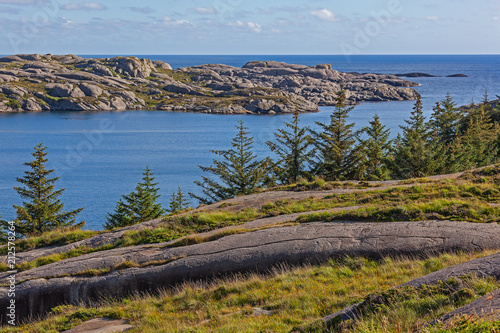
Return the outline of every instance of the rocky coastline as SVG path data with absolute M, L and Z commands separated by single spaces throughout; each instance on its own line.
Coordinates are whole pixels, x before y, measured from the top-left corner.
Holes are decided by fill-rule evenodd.
M 98 58 L 83 58 L 75 55 L 29 54 L 0 57 L 0 112 L 52 111 L 164 110 L 169 111 L 232 114 L 271 114 L 290 113 L 296 110 L 300 112 L 317 112 L 319 106 L 330 106 L 335 104 L 335 94 L 343 84 L 347 92 L 347 104 L 353 104 L 368 101 L 414 100 L 418 95 L 417 91 L 411 88 L 419 84 L 391 75 L 377 74 L 343 73 L 335 70 L 328 64 L 321 64 L 313 67 L 270 61 L 251 61 L 241 68 L 217 64 L 203 65 L 174 69 L 167 63 L 132 57 Z

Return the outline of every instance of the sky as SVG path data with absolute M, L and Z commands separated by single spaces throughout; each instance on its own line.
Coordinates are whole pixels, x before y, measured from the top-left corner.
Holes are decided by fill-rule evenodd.
M 79 1 L 57 0 L 0 0 L 0 26 L 1 32 L 0 54 L 39 53 L 94 55 L 133 54 L 137 55 L 176 54 L 222 55 L 227 54 L 338 54 L 342 55 L 371 54 L 500 54 L 500 0 L 313 0 L 153 0 L 149 1 L 125 0 Z

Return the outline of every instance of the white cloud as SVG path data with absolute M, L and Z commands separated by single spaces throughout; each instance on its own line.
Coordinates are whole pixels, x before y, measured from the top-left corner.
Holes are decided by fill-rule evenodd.
M 189 21 L 185 20 L 175 20 L 167 16 L 166 16 L 162 19 L 162 23 L 167 26 L 178 26 L 185 25 L 194 26 L 194 24 Z
M 217 10 L 212 6 L 208 7 L 197 7 L 192 10 L 200 14 L 217 14 Z
M 261 26 L 259 24 L 252 22 L 245 22 L 238 20 L 239 21 L 229 23 L 226 25 L 234 27 L 244 28 L 256 33 L 260 33 L 262 30 Z
M 326 9 L 323 9 L 319 10 L 310 12 L 310 15 L 314 16 L 321 20 L 330 21 L 339 21 L 340 19 L 333 13 L 330 10 Z
M 497 16 L 495 16 L 493 17 L 492 18 L 493 21 L 498 21 L 499 19 L 499 17 Z
M 100 3 L 88 2 L 82 2 L 84 3 L 66 4 L 62 5 L 60 8 L 64 10 L 89 10 L 87 11 L 95 10 L 99 11 L 107 9 L 108 8 L 104 5 Z
M 427 15 L 426 20 L 431 21 L 437 21 L 441 18 L 438 16 L 428 16 Z

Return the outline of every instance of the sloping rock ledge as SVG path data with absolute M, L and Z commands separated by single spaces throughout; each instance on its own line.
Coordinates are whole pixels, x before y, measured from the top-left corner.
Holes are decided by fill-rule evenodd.
M 237 272 L 254 271 L 266 272 L 275 265 L 282 263 L 296 264 L 321 262 L 329 258 L 347 255 L 357 255 L 378 258 L 385 255 L 428 255 L 446 251 L 463 250 L 500 249 L 500 226 L 496 224 L 480 224 L 464 222 L 449 222 L 426 221 L 420 222 L 368 223 L 314 223 L 270 229 L 224 237 L 216 241 L 177 248 L 159 248 L 151 245 L 138 251 L 126 251 L 116 249 L 65 260 L 20 273 L 17 277 L 16 294 L 17 321 L 45 314 L 57 305 L 87 303 L 105 297 L 121 297 L 128 294 L 144 291 L 153 292 L 161 287 L 170 287 L 189 280 L 207 279 Z M 500 254 L 487 261 L 481 260 L 481 273 L 500 276 Z M 118 269 L 100 276 L 89 276 L 84 270 L 94 270 L 102 267 Z M 0 307 L 7 307 L 10 301 L 8 288 L 4 287 L 0 289 Z M 142 268 L 118 268 L 126 261 L 138 263 Z M 4 324 L 7 318 L 4 312 L 1 319 Z

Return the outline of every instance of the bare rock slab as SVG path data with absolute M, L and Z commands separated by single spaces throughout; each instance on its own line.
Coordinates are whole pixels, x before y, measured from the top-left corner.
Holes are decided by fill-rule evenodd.
M 72 329 L 64 331 L 63 333 L 116 333 L 129 331 L 133 326 L 129 325 L 125 320 L 113 320 L 105 318 L 97 318 L 86 322 Z
M 253 271 L 265 272 L 279 263 L 297 264 L 318 262 L 345 255 L 376 257 L 387 255 L 428 255 L 446 251 L 458 250 L 469 251 L 500 248 L 500 225 L 444 221 L 424 221 L 419 222 L 371 223 L 313 223 L 269 229 L 223 237 L 215 241 L 187 246 L 170 248 L 148 245 L 113 249 L 68 259 L 17 274 L 16 299 L 19 321 L 44 314 L 54 307 L 63 304 L 83 304 L 109 297 L 121 297 L 137 292 L 154 292 L 162 287 L 169 287 L 191 280 L 208 279 L 238 272 Z M 471 262 L 468 269 L 454 270 L 459 275 L 474 272 L 496 277 L 500 276 L 500 254 Z M 81 271 L 93 271 L 120 266 L 123 262 L 132 262 L 137 267 L 116 269 L 104 275 L 90 276 Z M 0 289 L 0 307 L 6 307 L 9 301 L 8 288 L 4 287 Z M 5 322 L 5 315 L 0 319 Z

